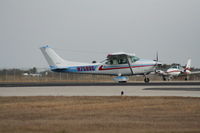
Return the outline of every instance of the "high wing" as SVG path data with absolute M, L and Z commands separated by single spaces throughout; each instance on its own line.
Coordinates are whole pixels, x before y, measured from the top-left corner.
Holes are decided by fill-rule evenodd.
M 114 53 L 108 54 L 107 58 L 111 57 L 120 56 L 135 56 L 135 54 L 122 52 L 116 52 L 118 53 Z

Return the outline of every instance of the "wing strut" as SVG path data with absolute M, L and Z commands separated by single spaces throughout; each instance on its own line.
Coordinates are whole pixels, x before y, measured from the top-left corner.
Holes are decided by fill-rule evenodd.
M 128 55 L 127 56 L 127 61 L 132 74 L 133 76 L 134 74 L 134 73 L 131 67 L 130 59 Z

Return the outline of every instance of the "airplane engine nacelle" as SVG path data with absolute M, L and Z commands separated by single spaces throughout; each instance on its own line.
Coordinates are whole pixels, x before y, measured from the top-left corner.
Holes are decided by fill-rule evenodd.
M 163 75 L 165 72 L 161 70 L 156 70 L 156 73 Z
M 189 70 L 185 70 L 184 73 L 187 74 L 191 74 L 191 71 Z
M 112 79 L 115 80 L 113 81 L 120 83 L 125 83 L 130 79 L 128 77 L 122 76 L 118 76 Z

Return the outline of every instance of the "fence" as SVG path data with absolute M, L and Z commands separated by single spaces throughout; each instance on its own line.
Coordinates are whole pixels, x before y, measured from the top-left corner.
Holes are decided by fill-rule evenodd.
M 105 75 L 101 75 L 85 74 L 67 73 L 57 73 L 49 71 L 43 71 L 39 73 L 35 74 L 30 73 L 26 71 L 24 71 L 17 69 L 8 69 L 10 70 L 2 69 L 4 70 L 0 70 L 0 82 L 113 82 L 113 80 L 112 79 L 116 76 Z M 142 81 L 144 80 L 144 76 L 128 76 L 130 82 L 131 81 Z M 161 81 L 162 79 L 162 77 L 155 75 L 149 75 L 149 78 L 153 81 Z M 190 80 L 200 80 L 200 74 L 196 75 L 190 75 Z M 185 76 L 181 76 L 179 77 L 172 80 L 184 80 L 185 78 Z

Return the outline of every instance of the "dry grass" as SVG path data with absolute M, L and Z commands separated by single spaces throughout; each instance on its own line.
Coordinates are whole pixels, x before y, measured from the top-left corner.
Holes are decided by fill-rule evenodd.
M 169 97 L 0 97 L 0 132 L 3 133 L 73 133 L 132 133 L 134 132 L 139 133 L 189 133 L 200 133 L 200 98 L 191 98 Z

